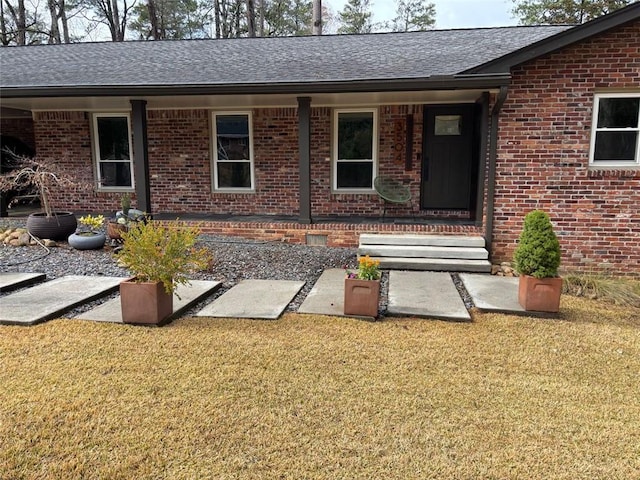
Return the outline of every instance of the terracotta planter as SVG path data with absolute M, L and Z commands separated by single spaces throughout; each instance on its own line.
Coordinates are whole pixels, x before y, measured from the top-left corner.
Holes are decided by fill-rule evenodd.
M 363 280 L 347 278 L 345 280 L 344 305 L 344 311 L 345 315 L 350 315 L 376 318 L 378 314 L 378 310 L 380 294 L 380 280 Z
M 531 276 L 523 275 L 519 277 L 519 303 L 526 311 L 533 311 L 555 313 L 559 312 L 560 298 L 562 290 L 562 280 L 560 277 L 539 279 Z
M 81 250 L 98 249 L 103 248 L 107 237 L 102 233 L 96 232 L 84 232 L 82 233 L 75 233 L 69 236 L 68 241 L 69 245 L 75 249 Z
M 120 293 L 122 317 L 124 323 L 149 325 L 159 325 L 173 313 L 173 295 L 167 293 L 162 283 L 158 282 L 136 282 L 135 279 L 129 279 L 120 283 Z
M 116 222 L 107 222 L 107 234 L 110 239 L 117 240 L 121 239 L 121 233 L 129 231 L 127 225 L 119 224 Z
M 45 212 L 31 214 L 27 219 L 27 230 L 36 237 L 44 239 L 59 240 L 65 240 L 76 231 L 77 225 L 77 221 L 75 215 L 70 212 L 53 212 L 52 217 L 47 217 Z

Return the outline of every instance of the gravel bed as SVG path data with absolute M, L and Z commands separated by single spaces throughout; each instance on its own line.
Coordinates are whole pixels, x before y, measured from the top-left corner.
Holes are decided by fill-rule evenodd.
M 281 242 L 264 242 L 232 237 L 202 235 L 198 242 L 212 251 L 213 259 L 211 270 L 194 274 L 192 279 L 221 281 L 223 285 L 214 296 L 191 308 L 185 315 L 194 313 L 244 279 L 272 279 L 305 281 L 305 285 L 288 307 L 286 311 L 296 311 L 323 271 L 328 268 L 356 267 L 356 248 L 335 248 L 289 244 Z M 130 276 L 128 270 L 118 266 L 114 249 L 108 246 L 101 250 L 75 250 L 62 241 L 58 247 L 49 248 L 49 253 L 39 246 L 23 247 L 11 247 L 0 243 L 0 272 L 43 272 L 49 280 L 66 275 L 79 275 Z M 112 298 L 115 294 L 74 309 L 66 315 L 74 316 Z M 24 226 L 24 221 L 8 220 L 0 222 L 0 229 Z M 386 311 L 386 294 L 381 302 L 380 311 Z M 386 274 L 383 283 L 383 294 L 386 292 Z
M 356 248 L 322 247 L 290 244 L 282 242 L 262 242 L 234 237 L 202 235 L 198 242 L 211 251 L 214 259 L 210 270 L 193 274 L 192 279 L 221 281 L 223 286 L 213 295 L 194 306 L 183 315 L 192 315 L 244 279 L 271 279 L 304 281 L 305 285 L 286 309 L 291 312 L 296 312 L 323 271 L 329 268 L 355 268 L 357 263 Z M 22 247 L 11 247 L 0 243 L 0 272 L 43 272 L 49 280 L 66 275 L 79 275 L 130 276 L 130 272 L 118 265 L 114 249 L 109 245 L 101 250 L 77 251 L 63 242 L 57 247 L 50 248 L 48 252 L 40 246 Z M 383 317 L 387 309 L 388 273 L 383 271 L 379 312 Z M 72 317 L 90 309 L 117 295 L 115 293 L 74 309 L 65 315 Z M 455 272 L 452 278 L 468 310 L 475 305 Z M 0 221 L 0 229 L 24 227 L 24 220 L 4 220 Z

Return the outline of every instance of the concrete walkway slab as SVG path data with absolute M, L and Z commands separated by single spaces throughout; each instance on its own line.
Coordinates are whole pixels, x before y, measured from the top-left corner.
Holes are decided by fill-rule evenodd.
M 34 284 L 45 280 L 46 276 L 44 273 L 20 273 L 4 272 L 0 274 L 0 292 L 5 292 Z
M 467 291 L 472 298 L 475 306 L 482 311 L 506 313 L 529 314 L 518 302 L 518 278 L 475 274 L 459 274 Z
M 450 274 L 442 272 L 425 272 L 391 271 L 389 274 L 388 315 L 415 316 L 458 321 L 470 321 L 471 318 L 451 278 Z
M 118 288 L 119 284 L 124 278 L 118 277 L 96 276 L 65 276 L 0 298 L 0 324 L 32 325 L 56 317 L 80 304 L 94 300 Z
M 270 280 L 244 280 L 232 288 L 195 315 L 201 317 L 266 319 L 277 319 L 306 283 L 302 281 Z
M 321 275 L 298 310 L 299 313 L 316 314 L 338 316 L 344 316 L 344 285 L 345 273 L 344 269 L 327 269 Z
M 173 313 L 171 317 L 174 318 L 194 304 L 218 290 L 221 286 L 221 282 L 213 281 L 204 281 L 192 280 L 189 285 L 179 285 L 173 299 Z M 75 317 L 77 319 L 107 322 L 118 323 L 123 323 L 121 311 L 121 302 L 119 296 Z

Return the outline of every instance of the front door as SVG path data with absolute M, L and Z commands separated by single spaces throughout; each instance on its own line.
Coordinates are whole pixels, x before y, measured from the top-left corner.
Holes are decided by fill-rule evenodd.
M 452 209 L 467 210 L 471 208 L 472 194 L 471 182 L 472 178 L 474 125 L 474 105 L 453 105 L 432 107 L 425 106 L 421 194 L 421 209 Z

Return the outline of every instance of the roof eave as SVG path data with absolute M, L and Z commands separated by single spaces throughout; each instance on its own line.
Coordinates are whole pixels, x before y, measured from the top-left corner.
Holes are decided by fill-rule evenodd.
M 463 72 L 471 74 L 484 74 L 509 71 L 513 67 L 599 34 L 634 21 L 640 19 L 640 3 L 635 3 L 581 25 L 576 26 L 544 39 L 486 63 Z
M 92 86 L 59 86 L 9 87 L 3 86 L 0 90 L 0 98 L 74 97 L 154 96 L 201 95 L 280 94 L 346 93 L 361 92 L 382 92 L 434 90 L 481 89 L 493 89 L 509 84 L 510 75 L 506 73 L 491 73 L 489 74 L 456 75 L 436 76 L 414 79 L 366 80 L 286 83 L 265 83 L 210 85 L 186 85 L 182 84 L 164 85 L 114 85 Z

